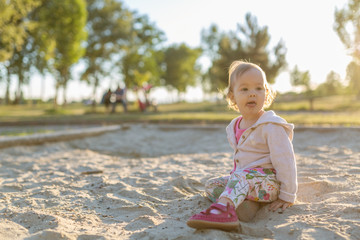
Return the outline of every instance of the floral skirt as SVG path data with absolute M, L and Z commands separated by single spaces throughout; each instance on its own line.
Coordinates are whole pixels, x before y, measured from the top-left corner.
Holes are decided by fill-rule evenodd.
M 270 202 L 274 201 L 278 198 L 279 192 L 279 183 L 276 179 L 276 173 L 274 169 L 264 168 L 249 168 L 242 171 L 236 171 L 229 176 L 221 177 L 208 180 L 205 186 L 205 191 L 208 197 L 211 201 L 216 202 L 218 198 L 222 197 L 226 197 L 232 200 L 236 208 L 246 199 L 259 202 Z

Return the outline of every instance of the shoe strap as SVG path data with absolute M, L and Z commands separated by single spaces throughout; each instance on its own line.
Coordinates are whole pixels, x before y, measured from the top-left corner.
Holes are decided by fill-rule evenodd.
M 223 204 L 213 203 L 209 208 L 204 211 L 200 212 L 207 215 L 211 214 L 210 211 L 214 209 L 219 210 L 223 215 L 223 213 L 227 213 L 232 216 L 234 215 L 230 205 L 228 202 L 227 206 L 221 205 Z

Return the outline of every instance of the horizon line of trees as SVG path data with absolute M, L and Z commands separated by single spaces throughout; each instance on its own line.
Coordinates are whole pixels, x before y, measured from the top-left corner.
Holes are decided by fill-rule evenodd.
M 58 92 L 62 87 L 66 103 L 66 90 L 69 81 L 74 80 L 73 68 L 80 63 L 85 67 L 79 80 L 87 82 L 93 89 L 93 99 L 104 78 L 120 78 L 127 88 L 134 89 L 147 84 L 154 86 L 164 86 L 182 93 L 186 91 L 186 87 L 201 83 L 205 92 L 217 92 L 227 86 L 227 69 L 233 60 L 243 59 L 260 65 L 266 73 L 269 83 L 274 83 L 278 75 L 283 71 L 289 71 L 291 84 L 295 86 L 302 86 L 304 95 L 311 100 L 316 96 L 332 94 L 353 93 L 360 97 L 360 0 L 350 0 L 345 9 L 335 9 L 334 30 L 354 60 L 347 66 L 348 87 L 336 72 L 330 71 L 324 83 L 313 89 L 309 72 L 299 70 L 296 65 L 293 70 L 287 68 L 285 43 L 281 40 L 271 49 L 269 45 L 271 37 L 267 26 L 259 26 L 256 17 L 247 12 L 244 24 L 238 24 L 236 31 L 222 32 L 215 23 L 201 32 L 201 46 L 194 48 L 188 46 L 184 43 L 165 46 L 166 35 L 146 16 L 126 8 L 121 0 L 11 0 L 0 0 L 0 79 L 6 86 L 4 100 L 5 104 L 11 103 L 9 85 L 16 79 L 17 83 L 14 103 L 20 102 L 23 86 L 30 83 L 32 75 L 39 73 L 45 82 L 45 75 L 51 75 L 55 80 L 54 106 L 57 105 Z M 210 59 L 212 65 L 203 73 L 198 60 L 202 55 Z

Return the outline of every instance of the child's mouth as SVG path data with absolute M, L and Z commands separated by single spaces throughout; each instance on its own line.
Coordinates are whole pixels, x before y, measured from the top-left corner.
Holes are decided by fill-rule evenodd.
M 254 101 L 251 101 L 247 102 L 246 106 L 251 107 L 255 107 L 256 106 L 256 102 Z

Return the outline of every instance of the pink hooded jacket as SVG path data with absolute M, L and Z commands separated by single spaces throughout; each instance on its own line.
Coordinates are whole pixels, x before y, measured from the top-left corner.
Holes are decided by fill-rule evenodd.
M 228 141 L 234 150 L 234 168 L 231 173 L 245 169 L 258 167 L 265 168 L 274 168 L 276 171 L 276 177 L 280 184 L 280 191 L 279 198 L 288 202 L 295 202 L 297 189 L 298 188 L 296 162 L 292 142 L 294 125 L 288 123 L 282 118 L 278 116 L 272 111 L 266 111 L 258 120 L 255 124 L 244 131 L 240 139 L 238 144 L 236 144 L 234 129 L 234 125 L 239 117 L 232 120 L 226 129 Z

